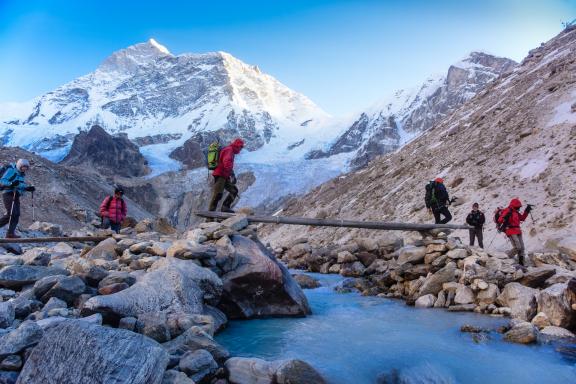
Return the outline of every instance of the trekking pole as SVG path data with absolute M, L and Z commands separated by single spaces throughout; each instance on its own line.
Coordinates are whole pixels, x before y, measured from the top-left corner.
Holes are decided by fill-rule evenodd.
M 32 214 L 33 222 L 37 221 L 35 219 L 35 213 L 34 196 L 34 191 L 32 191 L 31 194 L 32 211 Z
M 489 249 L 492 245 L 492 244 L 497 236 L 498 234 L 498 232 L 496 232 L 493 236 L 488 246 Z
M 12 218 L 14 207 L 16 196 L 16 190 L 14 190 L 13 198 L 11 207 L 9 219 L 8 226 L 8 231 L 9 231 L 12 219 Z

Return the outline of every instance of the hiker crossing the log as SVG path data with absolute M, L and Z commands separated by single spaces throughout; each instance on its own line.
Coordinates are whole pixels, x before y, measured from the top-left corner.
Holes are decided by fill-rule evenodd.
M 18 159 L 15 163 L 11 163 L 0 168 L 0 187 L 3 191 L 2 195 L 2 199 L 6 210 L 6 214 L 0 218 L 0 227 L 8 226 L 6 234 L 6 238 L 20 238 L 15 232 L 19 222 L 20 214 L 20 198 L 27 192 L 35 192 L 35 187 L 27 184 L 25 180 L 25 174 L 30 168 L 30 162 L 26 159 Z

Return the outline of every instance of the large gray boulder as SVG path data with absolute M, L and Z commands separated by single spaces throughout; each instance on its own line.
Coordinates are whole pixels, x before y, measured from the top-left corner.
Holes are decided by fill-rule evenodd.
M 18 265 L 12 265 L 4 268 L 0 271 L 0 287 L 12 288 L 16 288 L 18 289 L 26 285 L 32 284 L 44 277 L 54 275 L 69 275 L 69 272 L 61 268 L 40 266 Z
M 152 312 L 163 312 L 170 313 L 179 312 L 191 314 L 204 314 L 205 304 L 217 304 L 222 290 L 222 283 L 216 274 L 209 270 L 201 267 L 192 262 L 171 258 L 162 258 L 151 267 L 152 271 L 145 274 L 132 286 L 122 291 L 110 295 L 93 297 L 86 302 L 83 307 L 83 313 L 91 313 L 98 312 L 115 318 L 128 317 L 137 317 L 141 314 Z
M 412 264 L 416 264 L 423 263 L 426 255 L 426 247 L 421 247 L 407 246 L 399 249 L 399 256 L 397 260 L 399 265 L 402 265 L 408 263 Z
M 572 297 L 576 297 L 568 288 L 568 283 L 559 283 L 551 286 L 546 289 L 541 291 L 537 297 L 538 307 L 538 312 L 544 312 L 553 326 L 571 329 L 576 329 L 576 311 L 572 309 L 571 304 L 576 302 Z
M 520 319 L 525 321 L 529 321 L 537 314 L 537 307 L 536 296 L 539 290 L 527 287 L 519 283 L 514 282 L 506 285 L 502 292 L 498 297 L 496 301 L 498 304 L 504 307 L 509 307 L 511 310 L 511 317 Z
M 227 264 L 230 269 L 226 269 L 222 275 L 223 287 L 223 292 L 219 307 L 230 318 L 249 318 L 273 316 L 303 316 L 310 313 L 308 302 L 302 290 L 284 266 L 260 243 L 235 234 L 231 239 L 235 251 L 234 256 L 236 262 Z
M 419 296 L 430 294 L 437 295 L 442 289 L 443 283 L 451 282 L 456 280 L 456 264 L 453 262 L 449 262 L 446 266 L 438 271 L 432 275 L 426 278 L 421 287 L 419 292 Z
M 301 360 L 280 360 L 271 362 L 256 358 L 231 358 L 225 362 L 225 367 L 229 375 L 228 380 L 233 384 L 324 384 L 325 382 L 321 375 L 315 369 L 305 362 Z
M 161 383 L 169 358 L 165 350 L 154 341 L 141 335 L 128 331 L 95 325 L 80 321 L 67 320 L 47 330 L 41 342 L 36 346 L 26 362 L 18 379 L 18 384 L 54 384 L 61 383 L 94 384 L 99 383 L 154 384 Z
M 218 365 L 211 354 L 207 351 L 202 349 L 196 350 L 198 351 L 184 353 L 179 362 L 179 369 L 196 382 L 204 382 L 215 374 L 218 369 Z

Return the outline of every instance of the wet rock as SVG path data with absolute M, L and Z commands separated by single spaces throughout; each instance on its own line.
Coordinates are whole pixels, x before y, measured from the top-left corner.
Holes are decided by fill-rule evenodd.
M 425 280 L 420 289 L 419 294 L 421 295 L 432 294 L 437 295 L 442 289 L 442 285 L 447 282 L 455 281 L 456 264 L 450 261 L 446 266 L 427 278 Z
M 446 303 L 446 296 L 443 290 L 438 293 L 438 295 L 437 299 L 434 304 L 434 308 L 441 308 L 445 307 Z
M 11 371 L 20 371 L 20 368 L 21 370 L 23 364 L 22 359 L 19 355 L 9 355 L 1 361 L 0 366 L 0 370 Z
M 104 327 L 77 320 L 67 320 L 45 331 L 45 336 L 28 358 L 20 375 L 19 382 L 24 383 L 103 383 L 120 382 L 137 384 L 160 383 L 168 362 L 168 355 L 165 350 L 152 340 L 141 335 L 131 332 L 108 327 Z
M 466 333 L 479 333 L 486 332 L 488 331 L 479 327 L 467 324 L 462 326 L 461 325 L 460 331 Z
M 540 334 L 546 338 L 549 339 L 575 338 L 576 338 L 576 335 L 568 330 L 564 328 L 555 326 L 547 326 L 540 330 Z
M 130 287 L 129 286 L 129 285 L 125 283 L 114 283 L 116 284 L 112 284 L 104 286 L 98 289 L 98 293 L 101 295 L 110 295 L 124 290 Z
M 475 304 L 459 304 L 455 305 L 451 305 L 448 307 L 448 311 L 453 312 L 470 312 L 474 311 L 475 307 L 476 307 Z
M 183 355 L 179 363 L 179 369 L 196 382 L 203 382 L 213 376 L 218 369 L 218 365 L 209 352 L 202 349 L 200 349 L 193 352 L 188 352 Z
M 0 337 L 0 358 L 4 358 L 10 355 L 21 353 L 26 348 L 36 345 L 43 337 L 43 330 L 35 322 L 29 321 L 25 321 L 16 329 Z
M 544 286 L 546 281 L 556 273 L 555 268 L 551 267 L 539 267 L 537 268 L 528 268 L 519 282 L 524 285 L 533 288 L 540 288 Z
M 536 296 L 538 290 L 524 286 L 518 283 L 514 282 L 506 285 L 502 292 L 498 297 L 496 302 L 500 305 L 511 309 L 511 316 L 514 318 L 518 318 L 526 321 L 530 321 L 535 316 L 537 308 Z
M 552 325 L 565 328 L 572 329 L 576 328 L 576 311 L 573 310 L 571 306 L 571 301 L 576 302 L 576 296 L 568 288 L 568 283 L 563 283 L 559 284 L 555 284 L 540 292 L 537 297 L 538 307 L 538 312 L 542 312 L 546 314 Z
M 525 344 L 530 344 L 536 342 L 538 334 L 536 327 L 530 323 L 522 321 L 514 325 L 511 330 L 510 330 L 504 334 L 504 340 L 516 343 Z
M 189 378 L 188 377 L 185 373 L 171 369 L 165 372 L 163 377 L 162 380 L 161 384 L 195 384 L 194 381 Z
M 142 276 L 133 286 L 120 292 L 105 296 L 97 296 L 90 299 L 84 304 L 83 312 L 99 312 L 105 315 L 121 318 L 130 316 L 135 317 L 143 313 L 164 311 L 169 312 L 181 312 L 193 314 L 201 314 L 204 310 L 204 304 L 216 303 L 222 290 L 222 283 L 218 276 L 211 271 L 190 262 L 173 258 L 163 258 L 154 264 L 151 271 Z
M 0 328 L 6 328 L 11 326 L 15 318 L 15 310 L 14 306 L 12 302 L 0 302 Z
M 0 287 L 14 288 L 18 289 L 26 285 L 32 284 L 46 276 L 61 275 L 69 275 L 68 271 L 59 268 L 39 266 L 15 265 L 6 267 L 0 271 Z
M 229 352 L 215 341 L 210 335 L 205 332 L 199 327 L 192 327 L 181 335 L 170 341 L 162 344 L 165 349 L 170 355 L 181 356 L 187 352 L 192 352 L 201 349 L 208 351 L 218 363 L 222 363 L 229 358 Z
M 302 274 L 296 274 L 292 276 L 302 289 L 312 289 L 317 288 L 321 286 L 318 280 L 308 275 Z
M 437 297 L 432 294 L 428 294 L 418 298 L 415 303 L 415 307 L 420 308 L 429 308 L 433 307 Z
M 397 261 L 399 265 L 409 263 L 413 265 L 423 263 L 426 253 L 426 247 L 404 246 L 406 247 L 401 248 L 399 252 L 399 256 Z
M 276 370 L 275 376 L 277 384 L 324 384 L 325 382 L 321 375 L 311 366 L 307 363 L 301 360 L 297 360 L 296 359 L 285 361 L 280 363 Z
M 229 318 L 248 318 L 268 316 L 302 316 L 310 313 L 308 302 L 301 289 L 285 267 L 260 243 L 241 236 L 235 236 L 230 239 L 236 251 L 234 257 L 238 260 L 233 270 L 225 270 L 222 276 L 223 292 L 219 307 Z

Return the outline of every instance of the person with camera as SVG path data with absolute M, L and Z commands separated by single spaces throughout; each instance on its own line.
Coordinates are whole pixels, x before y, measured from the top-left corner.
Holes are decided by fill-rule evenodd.
M 16 163 L 12 163 L 1 168 L 0 188 L 3 190 L 2 199 L 6 210 L 6 214 L 0 218 L 0 228 L 8 224 L 8 229 L 6 233 L 6 238 L 21 238 L 15 232 L 19 221 L 20 213 L 20 197 L 27 192 L 34 192 L 36 187 L 27 185 L 25 181 L 25 173 L 30 169 L 30 162 L 26 159 L 19 159 Z
M 528 205 L 522 214 L 519 209 L 522 207 L 522 202 L 517 198 L 513 198 L 508 207 L 501 212 L 497 221 L 509 239 L 512 245 L 512 249 L 508 252 L 508 256 L 512 258 L 518 255 L 518 261 L 521 266 L 525 267 L 525 248 L 522 235 L 521 227 L 521 223 L 525 221 L 532 209 L 532 205 Z
M 221 211 L 232 213 L 234 212 L 231 207 L 239 192 L 236 186 L 236 179 L 233 168 L 235 155 L 238 155 L 244 146 L 244 140 L 237 138 L 229 145 L 221 149 L 219 154 L 218 163 L 212 174 L 214 178 L 214 183 L 212 189 L 212 195 L 209 207 L 209 211 L 215 211 L 221 198 L 222 199 L 224 190 L 228 191 L 228 195 L 222 204 Z
M 472 211 L 468 215 L 466 219 L 466 223 L 474 228 L 469 230 L 470 240 L 470 246 L 474 246 L 475 238 L 477 238 L 479 247 L 483 249 L 483 227 L 485 223 L 485 216 L 483 212 L 479 210 L 479 203 L 474 203 L 472 207 Z

